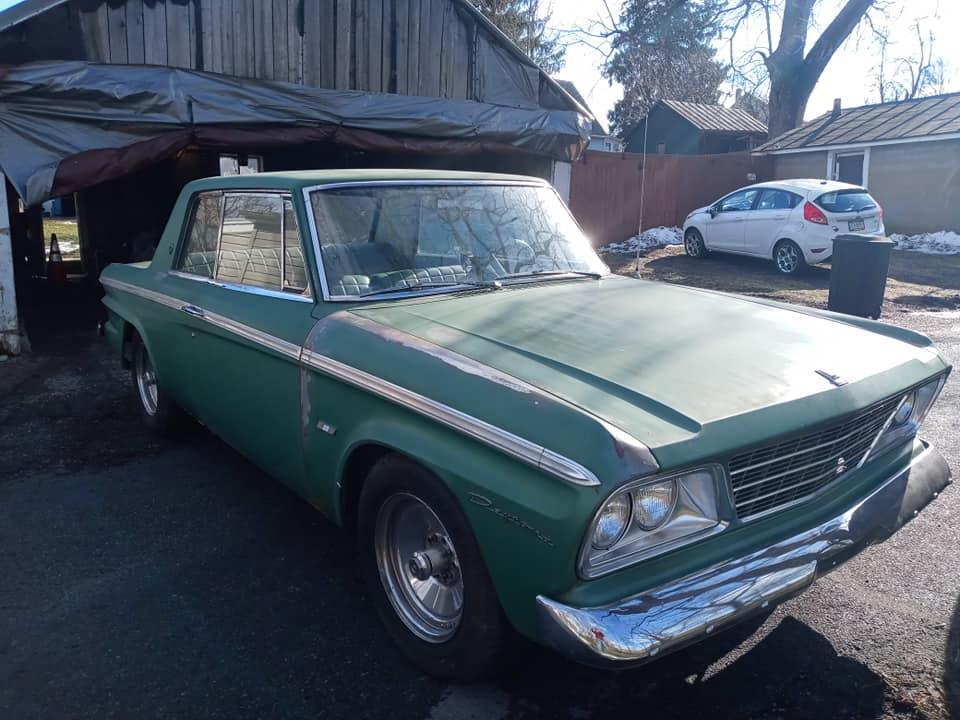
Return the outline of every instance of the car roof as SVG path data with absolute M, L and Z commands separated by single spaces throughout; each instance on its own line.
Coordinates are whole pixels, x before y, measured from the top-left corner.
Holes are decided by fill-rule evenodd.
M 217 176 L 193 181 L 185 187 L 191 192 L 218 189 L 231 189 L 290 190 L 319 185 L 339 183 L 430 181 L 441 183 L 450 182 L 531 182 L 547 184 L 545 180 L 535 177 L 494 173 L 441 170 L 402 169 L 329 169 L 321 170 L 268 172 L 243 175 Z
M 837 181 L 812 178 L 801 178 L 799 179 L 788 179 L 758 183 L 748 187 L 785 189 L 786 190 L 810 192 L 814 191 L 827 192 L 843 190 L 864 190 L 862 186 L 854 185 Z

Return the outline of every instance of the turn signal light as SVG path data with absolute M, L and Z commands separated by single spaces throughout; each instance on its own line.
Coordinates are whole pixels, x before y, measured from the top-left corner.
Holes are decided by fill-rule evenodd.
M 825 214 L 817 207 L 810 202 L 806 202 L 803 209 L 804 219 L 809 222 L 824 225 L 828 225 L 828 220 Z

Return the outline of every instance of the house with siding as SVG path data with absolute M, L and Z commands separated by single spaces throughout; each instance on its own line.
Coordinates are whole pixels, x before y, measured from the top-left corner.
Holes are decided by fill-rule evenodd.
M 774 178 L 828 178 L 867 187 L 883 208 L 886 228 L 891 233 L 913 234 L 943 230 L 960 231 L 960 92 L 909 100 L 843 109 L 838 99 L 832 111 L 778 137 L 758 148 L 757 153 L 772 158 Z

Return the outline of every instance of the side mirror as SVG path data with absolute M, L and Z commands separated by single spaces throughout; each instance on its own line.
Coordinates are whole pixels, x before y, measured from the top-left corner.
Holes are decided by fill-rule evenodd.
M 715 205 L 710 207 L 709 212 L 711 218 L 715 218 L 719 212 L 719 207 Z

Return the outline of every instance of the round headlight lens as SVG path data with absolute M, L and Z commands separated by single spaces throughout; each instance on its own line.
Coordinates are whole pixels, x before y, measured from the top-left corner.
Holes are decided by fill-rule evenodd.
M 663 482 L 644 486 L 634 490 L 634 511 L 637 524 L 645 531 L 652 531 L 662 526 L 671 516 L 675 507 L 677 499 L 677 485 L 675 479 Z
M 909 421 L 913 414 L 916 403 L 916 393 L 912 392 L 906 397 L 897 410 L 892 422 L 893 425 L 898 426 L 903 425 Z
M 621 493 L 611 498 L 603 507 L 598 518 L 591 541 L 594 548 L 600 550 L 608 549 L 621 539 L 629 526 L 632 502 L 629 493 Z

